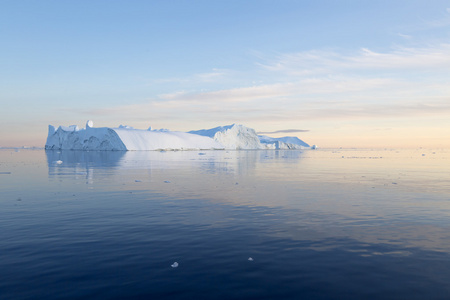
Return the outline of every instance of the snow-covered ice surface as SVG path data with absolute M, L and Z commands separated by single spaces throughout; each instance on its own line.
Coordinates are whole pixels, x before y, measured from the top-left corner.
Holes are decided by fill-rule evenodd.
M 255 130 L 244 126 L 235 124 L 226 126 L 221 126 L 213 128 L 187 132 L 170 131 L 166 129 L 154 130 L 150 127 L 146 130 L 135 129 L 129 126 L 121 125 L 117 128 L 101 127 L 103 128 L 93 128 L 93 121 L 87 121 L 86 128 L 80 129 L 76 125 L 55 127 L 50 124 L 45 149 L 84 150 L 111 150 L 116 151 L 139 150 L 216 150 L 220 149 L 237 150 L 244 149 L 248 150 L 269 149 L 302 149 L 309 148 L 309 145 L 295 137 L 272 138 L 265 136 L 258 136 Z
M 122 128 L 118 129 L 113 129 L 124 144 L 127 150 L 184 150 L 207 149 L 223 149 L 223 146 L 210 138 L 183 132 L 169 131 L 153 131 L 133 129 L 125 129 Z

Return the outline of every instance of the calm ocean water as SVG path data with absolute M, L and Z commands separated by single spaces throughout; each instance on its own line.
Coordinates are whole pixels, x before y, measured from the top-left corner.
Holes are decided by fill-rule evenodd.
M 22 150 L 18 151 L 3 149 L 0 154 L 0 299 L 396 299 L 450 299 L 450 151 L 441 149 L 379 150 L 230 151 L 138 152 L 99 152 Z

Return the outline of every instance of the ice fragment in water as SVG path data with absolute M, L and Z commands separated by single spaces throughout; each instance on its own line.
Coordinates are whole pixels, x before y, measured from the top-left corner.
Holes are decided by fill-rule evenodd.
M 175 262 L 170 266 L 173 268 L 177 268 L 179 264 L 176 262 Z
M 253 261 L 253 259 L 254 258 L 250 257 L 249 256 L 248 261 Z
M 57 163 L 55 164 L 62 164 L 64 162 L 60 160 L 59 160 L 55 162 Z

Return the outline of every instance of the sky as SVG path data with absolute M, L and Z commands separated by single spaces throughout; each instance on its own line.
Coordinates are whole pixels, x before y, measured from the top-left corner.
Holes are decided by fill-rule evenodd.
M 87 120 L 93 120 L 95 127 L 116 127 L 122 124 L 143 129 L 150 127 L 182 131 L 204 129 L 237 123 L 275 137 L 296 136 L 308 143 L 324 147 L 450 147 L 450 5 L 448 1 L 383 0 L 301 1 L 278 0 L 156 1 L 87 0 L 69 1 L 0 0 L 0 146 L 44 146 L 49 125 L 78 125 L 84 127 Z

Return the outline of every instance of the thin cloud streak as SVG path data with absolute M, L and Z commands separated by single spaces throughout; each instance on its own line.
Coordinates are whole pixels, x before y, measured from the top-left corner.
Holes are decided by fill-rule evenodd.
M 232 75 L 232 71 L 224 69 L 212 69 L 211 72 L 200 73 L 194 74 L 188 77 L 184 77 L 178 78 L 175 77 L 171 78 L 163 78 L 149 81 L 152 84 L 164 84 L 168 83 L 173 84 L 175 83 L 180 84 L 192 84 L 207 83 L 216 82 L 225 78 Z
M 274 72 L 281 72 L 292 75 L 299 76 L 308 76 L 322 74 L 329 72 L 339 72 L 361 70 L 367 71 L 372 70 L 406 70 L 417 69 L 421 70 L 442 69 L 450 67 L 450 44 L 441 44 L 436 46 L 425 48 L 397 48 L 390 52 L 383 53 L 373 51 L 367 48 L 362 48 L 356 55 L 344 55 L 334 51 L 319 51 L 315 50 L 289 54 L 284 54 L 279 56 L 274 60 L 258 64 L 264 69 Z
M 176 101 L 188 101 L 196 103 L 217 101 L 238 102 L 247 102 L 259 99 L 300 95 L 333 93 L 333 94 L 366 90 L 400 84 L 400 82 L 391 79 L 379 78 L 311 78 L 294 82 L 280 83 L 223 90 L 209 92 L 197 93 L 177 92 L 169 94 L 160 95 L 159 98 L 163 100 Z
M 269 134 L 286 133 L 295 133 L 308 132 L 311 130 L 294 129 L 286 129 L 284 130 L 271 131 L 265 132 L 257 132 L 257 134 Z
M 183 120 L 194 120 L 199 119 L 207 121 L 211 121 L 228 123 L 230 120 L 243 121 L 255 121 L 266 122 L 270 120 L 281 120 L 284 122 L 295 122 L 309 120 L 346 120 L 369 119 L 410 118 L 450 115 L 450 99 L 446 98 L 439 101 L 424 103 L 419 102 L 411 103 L 392 104 L 384 103 L 380 104 L 348 103 L 341 105 L 337 103 L 332 105 L 314 105 L 314 103 L 304 106 L 298 106 L 287 109 L 281 108 L 276 106 L 255 108 L 256 107 L 242 107 L 239 105 L 233 105 L 206 107 L 204 105 L 194 106 L 186 104 L 177 108 L 171 107 L 157 106 L 155 102 L 142 105 L 131 105 L 112 108 L 104 108 L 92 111 L 80 111 L 81 114 L 108 117 L 115 119 L 119 116 L 123 119 L 159 120 L 162 121 L 170 119 Z

